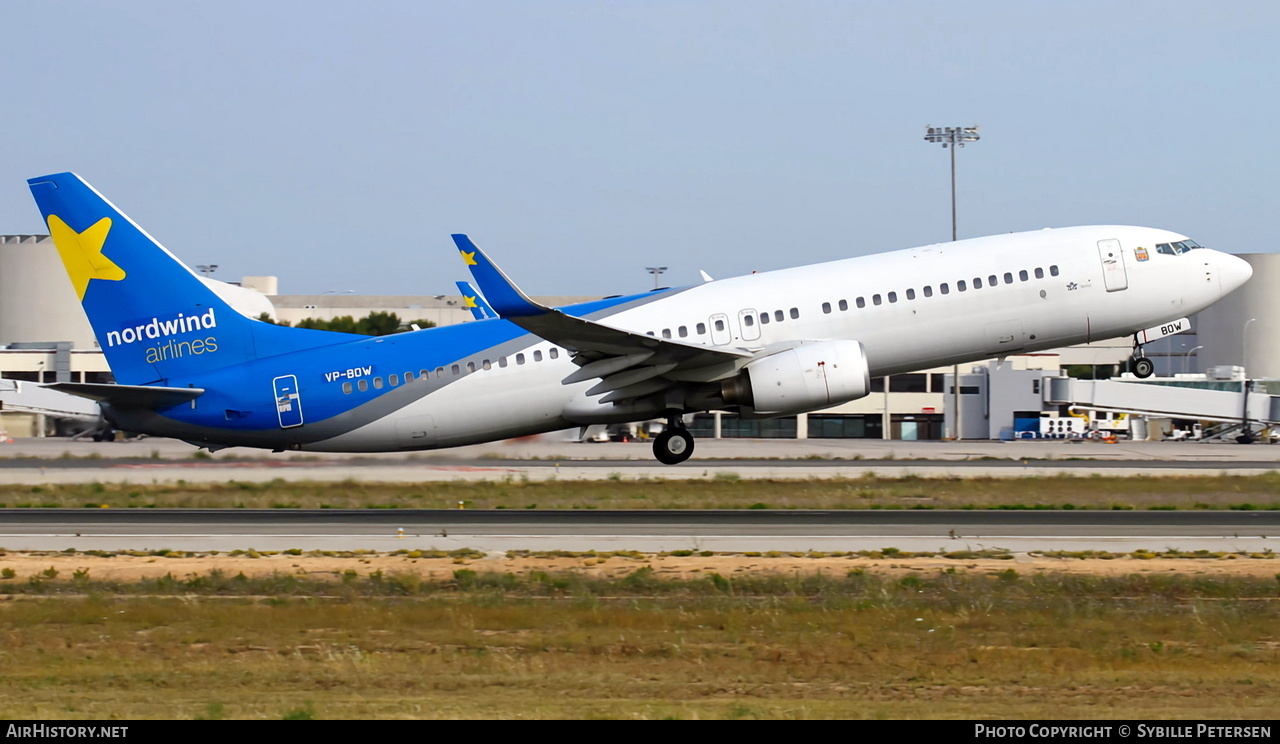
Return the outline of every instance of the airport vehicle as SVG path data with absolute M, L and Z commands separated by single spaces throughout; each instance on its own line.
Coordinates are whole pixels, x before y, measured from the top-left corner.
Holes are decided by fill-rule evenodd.
M 210 449 L 239 445 L 284 450 L 371 452 L 441 448 L 590 425 L 663 418 L 668 423 L 654 441 L 655 457 L 669 465 L 687 460 L 694 445 L 680 415 L 719 408 L 750 417 L 779 416 L 826 408 L 867 395 L 874 376 L 1116 337 L 1200 311 L 1249 279 L 1249 264 L 1165 230 L 1117 226 L 1074 227 L 970 239 L 553 308 L 533 302 L 464 234 L 453 238 L 479 289 L 499 318 L 375 338 L 271 325 L 236 313 L 190 270 L 77 175 L 64 173 L 29 179 L 29 185 L 118 384 L 54 383 L 51 387 L 100 401 L 105 417 L 119 429 L 179 438 Z

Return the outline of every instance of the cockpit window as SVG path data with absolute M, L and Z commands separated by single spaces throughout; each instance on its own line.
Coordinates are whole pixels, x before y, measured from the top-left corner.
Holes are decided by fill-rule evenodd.
M 1188 251 L 1201 248 L 1199 244 L 1192 240 L 1177 241 L 1179 242 L 1157 244 L 1156 249 L 1157 253 L 1169 255 L 1180 255 Z

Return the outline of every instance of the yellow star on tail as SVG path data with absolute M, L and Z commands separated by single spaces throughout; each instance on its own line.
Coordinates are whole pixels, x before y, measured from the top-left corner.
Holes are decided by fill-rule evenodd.
M 56 215 L 49 215 L 48 222 L 50 233 L 79 298 L 83 301 L 90 279 L 117 281 L 125 278 L 126 272 L 102 254 L 104 244 L 112 225 L 111 219 L 105 217 L 78 234 Z
M 477 265 L 475 258 L 476 251 L 468 252 L 464 251 L 460 251 L 464 261 L 464 264 L 469 266 L 472 265 Z
M 464 296 L 464 308 L 477 308 L 476 298 L 469 296 Z

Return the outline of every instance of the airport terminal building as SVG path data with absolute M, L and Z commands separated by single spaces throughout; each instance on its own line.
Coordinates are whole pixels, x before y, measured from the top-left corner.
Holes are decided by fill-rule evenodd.
M 951 388 L 951 366 L 874 379 L 871 395 L 825 411 L 773 419 L 747 420 L 728 413 L 699 414 L 689 422 L 691 433 L 698 437 L 944 439 L 957 427 L 962 438 L 996 438 L 1013 429 L 1015 415 L 1055 415 L 1039 404 L 1041 379 L 1066 374 L 1083 379 L 1106 378 L 1122 371 L 1133 350 L 1132 338 L 1126 337 L 1061 349 L 961 365 L 959 394 Z M 52 241 L 45 235 L 4 235 L 0 237 L 0 378 L 29 382 L 111 382 L 110 371 L 76 297 Z M 1155 363 L 1157 377 L 1191 379 L 1214 368 L 1244 368 L 1250 378 L 1280 377 L 1280 347 L 1272 341 L 1280 337 L 1280 254 L 1242 255 L 1254 268 L 1253 278 L 1244 287 L 1197 316 L 1188 330 L 1148 344 L 1144 354 Z M 329 320 L 341 316 L 363 317 L 375 312 L 394 312 L 405 324 L 444 325 L 472 322 L 472 316 L 460 295 L 392 296 L 343 294 L 279 295 L 277 277 L 264 276 L 231 284 L 203 278 L 234 307 L 249 317 L 265 316 L 294 324 L 306 318 Z M 0 411 L 0 428 L 13 436 L 41 435 L 53 431 L 52 421 Z M 592 297 L 545 297 L 538 300 L 554 307 L 596 298 Z

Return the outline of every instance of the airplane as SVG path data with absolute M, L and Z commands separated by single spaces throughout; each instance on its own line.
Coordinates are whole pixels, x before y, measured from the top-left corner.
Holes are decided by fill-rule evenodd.
M 695 443 L 682 422 L 686 413 L 723 409 L 759 419 L 824 409 L 868 395 L 872 377 L 1113 338 L 1198 312 L 1243 284 L 1253 273 L 1248 263 L 1165 230 L 1124 226 L 1087 226 L 1005 234 L 858 257 L 550 308 L 532 300 L 464 234 L 452 239 L 497 318 L 380 337 L 276 326 L 238 314 L 181 262 L 77 175 L 64 173 L 28 179 L 30 188 L 118 384 L 52 383 L 50 387 L 99 401 L 106 417 L 118 429 L 180 439 L 211 450 L 232 446 L 323 452 L 405 451 L 444 448 L 598 424 L 663 419 L 668 423 L 654 441 L 655 458 L 675 465 L 690 458 Z

